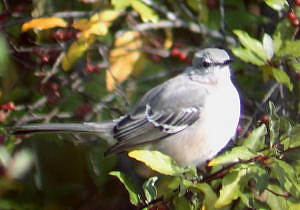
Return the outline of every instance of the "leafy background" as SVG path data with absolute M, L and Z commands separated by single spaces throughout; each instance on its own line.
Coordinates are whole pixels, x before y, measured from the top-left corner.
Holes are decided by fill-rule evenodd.
M 179 0 L 171 1 L 149 0 L 75 0 L 71 1 L 33 0 L 2 0 L 1 4 L 0 69 L 1 84 L 0 88 L 0 120 L 1 124 L 0 145 L 0 209 L 152 209 L 300 209 L 299 159 L 300 149 L 300 95 L 299 91 L 300 69 L 299 61 L 300 53 L 299 28 L 300 0 L 246 0 L 242 1 L 228 0 Z M 37 122 L 68 122 L 101 121 L 119 117 L 128 111 L 143 93 L 155 85 L 179 73 L 190 63 L 194 52 L 205 47 L 218 47 L 227 49 L 235 59 L 233 66 L 234 82 L 238 88 L 242 101 L 242 113 L 236 137 L 225 151 L 212 160 L 200 172 L 193 167 L 181 168 L 170 158 L 156 151 L 132 151 L 128 154 L 103 158 L 107 145 L 95 136 L 46 134 L 31 136 L 14 136 L 9 133 L 9 126 Z

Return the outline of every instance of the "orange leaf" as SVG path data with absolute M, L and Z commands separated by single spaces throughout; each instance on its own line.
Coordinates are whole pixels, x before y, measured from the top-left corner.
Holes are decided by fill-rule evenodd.
M 143 57 L 140 49 L 142 46 L 142 41 L 139 32 L 135 31 L 129 31 L 124 33 L 116 39 L 114 46 L 110 53 L 109 60 L 111 64 L 109 69 L 106 72 L 106 85 L 108 90 L 110 91 L 114 90 L 115 86 L 121 83 L 129 77 L 133 72 L 137 66 L 137 65 L 142 58 Z
M 67 22 L 61 18 L 55 17 L 48 17 L 46 18 L 39 18 L 33 19 L 27 22 L 22 25 L 22 29 L 20 29 L 24 32 L 32 29 L 45 30 L 50 29 L 56 27 L 65 27 L 67 26 Z

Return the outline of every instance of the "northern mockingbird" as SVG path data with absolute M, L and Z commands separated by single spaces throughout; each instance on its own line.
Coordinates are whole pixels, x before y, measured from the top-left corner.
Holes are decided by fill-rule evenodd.
M 106 154 L 111 154 L 138 148 L 153 150 L 157 150 L 170 156 L 182 166 L 186 166 L 192 164 L 198 166 L 204 163 L 218 153 L 227 143 L 234 136 L 238 122 L 240 113 L 240 102 L 238 93 L 230 78 L 230 58 L 226 51 L 215 48 L 208 48 L 197 52 L 194 56 L 191 66 L 186 68 L 183 73 L 155 87 L 147 92 L 136 105 L 130 113 L 118 119 L 112 121 L 100 123 L 86 122 L 81 124 L 71 123 L 57 123 L 24 125 L 12 127 L 12 132 L 16 134 L 20 133 L 39 132 L 80 132 L 97 133 L 112 146 L 107 150 Z

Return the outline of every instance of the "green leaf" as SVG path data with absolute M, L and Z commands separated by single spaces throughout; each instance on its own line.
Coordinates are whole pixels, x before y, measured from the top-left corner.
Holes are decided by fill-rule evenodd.
M 8 151 L 4 146 L 0 146 L 0 164 L 5 167 L 7 167 L 9 164 L 11 157 L 10 153 Z
M 280 11 L 284 9 L 288 6 L 288 2 L 285 0 L 264 0 L 267 5 L 273 9 L 277 11 Z
M 270 184 L 268 187 L 269 190 L 267 190 L 260 196 L 266 198 L 267 198 L 266 201 L 271 210 L 296 210 L 300 209 L 300 204 L 299 200 L 292 200 L 282 196 L 277 196 L 284 193 L 280 187 L 274 184 Z
M 146 200 L 149 202 L 153 201 L 157 196 L 157 190 L 155 186 L 156 180 L 157 182 L 158 178 L 159 177 L 155 176 L 150 178 L 143 184 L 143 189 L 145 194 Z
M 116 10 L 122 10 L 126 9 L 126 7 L 130 6 L 131 0 L 111 0 L 112 5 L 113 5 Z
M 247 49 L 251 51 L 259 57 L 262 61 L 266 62 L 267 60 L 267 55 L 266 57 L 265 51 L 261 42 L 254 38 L 250 37 L 248 33 L 244 31 L 238 30 L 234 30 L 233 33 L 238 36 L 238 38 L 242 45 Z
M 272 74 L 272 75 L 276 81 L 283 84 L 288 87 L 288 88 L 291 92 L 293 89 L 293 85 L 289 77 L 285 71 L 275 68 L 270 66 Z
M 248 62 L 258 66 L 261 66 L 265 64 L 266 63 L 251 51 L 248 49 L 240 47 L 236 47 L 232 49 L 232 53 L 237 57 L 246 62 Z
M 0 72 L 0 77 L 4 75 L 8 69 L 7 67 L 8 61 L 8 52 L 6 42 L 2 35 L 0 35 L 0 67 L 1 65 Z
M 246 147 L 251 151 L 258 151 L 265 147 L 265 136 L 267 133 L 267 129 L 265 125 L 263 124 L 251 132 L 249 136 L 243 141 L 242 145 Z
M 211 166 L 222 165 L 234 163 L 238 162 L 241 160 L 248 160 L 256 156 L 256 154 L 251 152 L 247 147 L 243 146 L 239 146 L 231 149 L 231 150 L 224 153 L 216 157 L 212 160 L 210 161 L 208 165 Z
M 300 57 L 300 40 L 295 41 L 285 40 L 282 44 L 280 49 L 277 52 L 277 56 L 282 57 L 288 57 L 289 59 L 293 58 L 297 58 Z
M 149 167 L 154 170 L 160 173 L 167 175 L 175 176 L 180 175 L 186 171 L 185 169 L 181 167 L 170 157 L 166 155 L 165 155 L 158 151 L 140 150 L 134 150 L 128 153 L 128 155 L 133 158 L 144 163 Z
M 201 191 L 204 195 L 203 203 L 202 205 L 202 209 L 211 210 L 216 210 L 216 208 L 214 206 L 217 200 L 217 196 L 209 184 L 205 183 L 196 183 L 192 185 L 192 186 Z
M 290 22 L 286 19 L 282 20 L 284 21 L 279 22 L 273 35 L 274 49 L 276 55 L 277 53 L 282 46 L 283 42 L 286 40 L 290 40 L 294 32 L 294 27 L 291 26 Z
M 174 203 L 175 210 L 192 210 L 194 209 L 191 203 L 184 197 L 175 197 L 173 200 L 173 205 Z
M 297 174 L 292 166 L 285 162 L 281 160 L 279 160 L 275 158 L 270 158 L 269 163 L 269 165 L 271 169 L 271 176 L 279 181 L 280 184 L 283 189 L 291 194 L 296 198 L 299 199 L 300 197 L 300 186 L 298 182 Z
M 218 199 L 215 204 L 216 209 L 217 208 L 221 208 L 224 207 L 228 205 L 234 200 L 235 200 L 239 197 L 240 187 L 240 181 L 242 177 L 246 175 L 246 171 L 248 170 L 240 170 L 238 171 L 233 171 L 225 176 L 222 181 L 222 187 L 220 191 L 220 195 Z
M 263 37 L 263 41 L 262 42 L 264 50 L 268 60 L 271 60 L 274 54 L 274 50 L 273 41 L 270 35 L 265 33 L 264 33 Z
M 137 206 L 139 203 L 139 196 L 132 182 L 127 178 L 125 174 L 119 171 L 113 171 L 109 173 L 109 174 L 118 178 L 125 187 L 129 194 L 130 201 L 132 204 Z
M 131 4 L 134 9 L 140 14 L 143 21 L 146 22 L 150 22 L 148 21 L 155 22 L 158 20 L 158 16 L 157 15 L 154 11 L 154 10 L 149 7 L 141 1 L 139 0 L 131 0 Z
M 143 22 L 147 22 L 151 21 L 152 22 L 156 22 L 159 18 L 157 14 L 156 14 L 154 10 L 141 1 L 139 0 L 112 0 L 112 4 L 116 10 L 122 10 L 126 9 L 126 7 L 130 6 L 134 9 L 140 14 L 143 21 Z

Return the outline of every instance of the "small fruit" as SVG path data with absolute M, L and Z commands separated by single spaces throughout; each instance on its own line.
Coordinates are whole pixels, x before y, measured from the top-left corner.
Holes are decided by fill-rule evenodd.
M 8 103 L 1 105 L 1 109 L 4 111 L 11 111 L 15 110 L 15 106 L 14 102 L 8 102 Z
M 180 54 L 180 52 L 178 48 L 173 48 L 171 51 L 171 56 L 176 57 Z
M 295 5 L 299 7 L 300 5 L 300 0 L 294 0 Z
M 263 123 L 267 123 L 269 120 L 269 116 L 265 114 L 261 116 L 260 121 Z
M 299 19 L 297 18 L 292 20 L 291 19 L 291 24 L 296 27 L 298 27 L 300 23 Z
M 179 60 L 184 61 L 185 61 L 187 57 L 187 53 L 185 52 L 180 52 L 178 56 Z
M 297 18 L 297 16 L 293 11 L 289 11 L 287 14 L 288 19 L 291 21 Z

